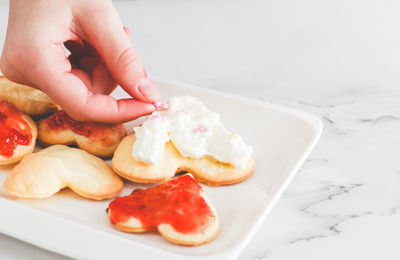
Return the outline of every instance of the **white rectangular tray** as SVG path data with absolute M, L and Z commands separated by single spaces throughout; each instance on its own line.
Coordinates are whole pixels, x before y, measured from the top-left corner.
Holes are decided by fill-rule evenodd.
M 54 252 L 75 258 L 94 259 L 123 259 L 127 258 L 146 259 L 189 259 L 203 258 L 212 259 L 235 259 L 248 242 L 290 182 L 296 172 L 314 147 L 322 131 L 322 124 L 320 119 L 308 113 L 278 105 L 267 103 L 180 83 L 155 81 L 162 94 L 163 100 L 168 100 L 171 96 L 186 95 L 195 96 L 213 110 L 219 113 L 227 129 L 240 134 L 245 142 L 254 147 L 255 170 L 253 175 L 242 183 L 230 186 L 212 187 L 202 185 L 215 206 L 220 218 L 220 231 L 216 239 L 207 244 L 197 247 L 184 247 L 169 243 L 156 233 L 138 234 L 128 234 L 117 231 L 110 225 L 105 211 L 110 201 L 97 202 L 83 199 L 68 190 L 64 190 L 49 199 L 35 200 L 16 199 L 8 195 L 2 185 L 12 167 L 0 167 L 0 232 Z M 149 186 L 126 182 L 122 195 L 128 194 L 135 188 Z M 126 97 L 123 91 L 117 90 L 113 95 L 119 98 Z M 127 124 L 129 130 L 133 124 Z

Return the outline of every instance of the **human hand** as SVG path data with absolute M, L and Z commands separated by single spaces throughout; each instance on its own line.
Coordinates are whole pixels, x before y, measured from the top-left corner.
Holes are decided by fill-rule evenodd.
M 156 109 L 151 103 L 159 99 L 159 93 L 147 76 L 140 58 L 134 49 L 129 39 L 129 31 L 123 28 L 117 12 L 110 0 L 10 0 L 9 24 L 0 62 L 0 68 L 5 76 L 13 81 L 40 89 L 46 93 L 72 117 L 77 120 L 84 121 L 96 121 L 110 123 L 124 122 L 152 112 Z M 117 100 L 109 96 L 118 84 L 133 98 Z M 63 45 L 70 51 L 71 55 L 67 59 Z

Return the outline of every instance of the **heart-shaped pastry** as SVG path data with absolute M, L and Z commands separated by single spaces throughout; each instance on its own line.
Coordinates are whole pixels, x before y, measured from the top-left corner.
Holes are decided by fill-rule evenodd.
M 48 145 L 58 144 L 71 145 L 76 145 L 80 148 L 88 152 L 101 157 L 111 157 L 120 142 L 126 135 L 126 130 L 122 124 L 111 125 L 94 122 L 80 122 L 73 119 L 65 112 L 61 110 L 52 115 L 47 118 L 40 120 L 38 124 L 38 138 L 41 144 Z
M 170 141 L 165 144 L 164 153 L 159 162 L 153 165 L 136 160 L 132 156 L 132 148 L 136 140 L 135 134 L 133 133 L 122 140 L 114 154 L 112 161 L 112 168 L 121 176 L 132 181 L 142 183 L 151 183 L 164 181 L 172 177 L 178 172 L 185 171 L 192 173 L 196 179 L 210 186 L 215 186 L 233 184 L 240 182 L 248 178 L 254 172 L 254 161 L 252 157 L 243 170 L 230 164 L 220 162 L 210 156 L 206 156 L 199 158 L 195 158 L 183 157 Z
M 15 107 L 22 112 L 28 114 L 32 116 L 39 116 L 49 114 L 58 110 L 59 106 L 54 103 L 45 93 L 37 89 L 28 86 L 15 83 L 9 80 L 5 76 L 0 76 L 0 101 L 3 101 L 13 105 Z
M 9 104 L 0 101 L 0 165 L 5 165 L 14 163 L 20 161 L 25 156 L 33 151 L 37 136 L 37 130 L 36 125 L 29 116 L 25 115 Z
M 158 230 L 162 236 L 173 243 L 185 245 L 199 245 L 207 242 L 213 239 L 217 234 L 219 226 L 219 220 L 216 211 L 211 202 L 206 196 L 200 185 L 189 173 L 175 178 L 153 188 L 134 190 L 131 195 L 114 199 L 109 205 L 108 212 L 110 222 L 118 229 L 125 232 L 131 232 L 135 233 L 149 231 Z
M 5 189 L 10 193 L 21 198 L 46 198 L 51 196 L 67 186 L 76 193 L 83 197 L 95 200 L 101 200 L 113 197 L 119 194 L 123 187 L 123 183 L 119 177 L 114 173 L 110 166 L 101 159 L 82 150 L 62 145 L 54 145 L 39 152 L 28 155 L 11 171 L 4 184 Z
M 211 186 L 234 184 L 247 179 L 252 173 L 254 169 L 254 161 L 252 157 L 253 148 L 245 143 L 238 134 L 228 131 L 222 123 L 218 114 L 212 111 L 196 98 L 191 96 L 178 96 L 170 99 L 168 105 L 154 104 L 159 109 L 146 118 L 142 124 L 134 128 L 134 133 L 123 139 L 114 154 L 112 161 L 112 167 L 119 175 L 130 180 L 143 183 L 164 181 L 172 177 L 176 172 L 185 171 L 192 173 L 196 179 Z

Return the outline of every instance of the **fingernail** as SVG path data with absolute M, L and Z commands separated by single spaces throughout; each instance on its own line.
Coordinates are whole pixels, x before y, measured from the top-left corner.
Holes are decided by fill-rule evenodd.
M 151 113 L 157 110 L 156 106 L 155 105 L 151 103 L 147 103 L 146 106 L 146 107 L 149 112 L 150 113 Z
M 159 99 L 160 95 L 157 89 L 151 81 L 151 80 L 147 78 L 143 78 L 139 83 L 138 85 L 138 89 L 142 96 L 149 101 L 153 101 Z

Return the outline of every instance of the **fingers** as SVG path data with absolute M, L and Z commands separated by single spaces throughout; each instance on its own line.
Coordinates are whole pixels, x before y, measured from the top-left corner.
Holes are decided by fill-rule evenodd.
M 156 110 L 152 104 L 132 99 L 117 100 L 107 95 L 112 89 L 103 86 L 107 85 L 116 86 L 112 78 L 119 78 L 120 82 L 132 82 L 118 72 L 121 71 L 118 53 L 124 53 L 123 50 L 131 46 L 114 9 L 110 11 L 105 7 L 103 11 L 97 12 L 101 6 L 108 2 L 112 6 L 111 1 L 93 1 L 89 6 L 86 1 L 73 1 L 76 6 L 73 10 L 83 10 L 83 16 L 79 18 L 71 14 L 70 1 L 47 1 L 44 9 L 41 1 L 32 1 L 28 3 L 37 3 L 36 9 L 31 8 L 19 9 L 11 14 L 5 47 L 3 51 L 7 52 L 0 61 L 0 65 L 5 75 L 17 82 L 39 88 L 45 92 L 74 118 L 78 120 L 103 122 L 112 123 L 128 121 Z M 87 24 L 85 32 L 90 29 L 90 40 L 95 39 L 104 40 L 104 48 L 94 48 L 84 41 L 78 38 L 83 35 L 70 30 L 83 27 L 77 23 Z M 124 74 L 146 76 L 141 63 L 135 63 L 134 68 L 138 67 L 142 69 L 127 69 Z M 144 98 L 132 86 L 137 84 L 130 83 L 124 86 L 132 93 L 138 93 L 136 96 Z M 75 41 L 67 41 L 65 45 L 71 52 L 71 56 L 67 59 L 62 45 L 68 38 Z M 107 21 L 118 21 L 108 27 L 104 34 L 102 29 Z M 98 62 L 99 54 L 97 50 L 102 50 L 101 58 L 107 63 Z M 90 23 L 92 14 L 96 14 L 96 23 Z M 84 10 L 80 7 L 87 5 L 93 10 Z M 136 82 L 145 77 L 134 77 Z M 107 19 L 100 22 L 103 13 Z M 25 1 L 11 1 L 15 3 L 25 3 Z M 115 35 L 109 32 L 117 28 Z M 12 20 L 12 15 L 20 17 Z M 116 75 L 110 76 L 108 71 Z M 75 27 L 70 29 L 72 23 Z M 101 35 L 96 38 L 97 33 Z M 106 38 L 116 38 L 111 40 Z
M 101 62 L 98 57 L 84 56 L 82 57 L 81 57 L 77 64 L 78 64 L 79 68 L 84 70 L 85 71 L 90 74 L 92 74 L 93 71 Z
M 64 42 L 64 45 L 70 52 L 76 54 L 74 55 L 79 55 L 81 56 L 85 54 L 86 53 L 83 42 L 75 41 L 71 40 Z
M 73 118 L 80 121 L 95 121 L 107 123 L 114 123 L 125 122 L 150 113 L 154 111 L 155 107 L 151 104 L 131 99 L 119 100 L 105 94 L 92 92 L 93 82 L 97 78 L 91 78 L 87 72 L 79 69 L 72 69 L 68 60 L 66 58 L 61 44 L 48 46 L 42 50 L 38 50 L 38 52 L 44 52 L 38 55 L 37 66 L 30 69 L 33 74 L 38 76 L 34 78 L 34 85 L 39 86 L 45 92 Z M 97 73 L 95 68 L 92 75 Z M 100 80 L 99 76 L 96 80 Z
M 137 53 L 130 42 L 124 30 L 116 11 L 110 2 L 108 6 L 97 11 L 90 16 L 85 15 L 79 16 L 79 22 L 82 29 L 90 42 L 102 58 L 115 81 L 130 95 L 141 101 L 148 102 L 152 102 L 159 99 L 159 93 L 153 83 L 148 79 L 141 60 Z
M 71 73 L 64 73 L 59 79 L 57 89 L 51 87 L 48 92 L 49 96 L 56 102 L 73 118 L 80 121 L 94 121 L 108 123 L 117 123 L 129 121 L 141 116 L 146 115 L 154 111 L 155 107 L 151 104 L 131 99 L 116 100 L 116 99 L 110 96 L 102 94 L 95 94 L 88 90 L 87 84 L 90 84 L 89 76 L 84 72 L 80 70 L 72 70 Z
M 91 71 L 91 75 L 90 73 L 92 87 L 90 89 L 93 93 L 109 95 L 117 86 L 117 84 L 112 77 L 109 72 L 107 68 L 103 62 L 99 62 Z M 86 66 L 91 66 L 84 64 L 86 59 L 82 59 L 80 67 L 85 69 Z
M 84 41 L 77 41 L 69 40 L 64 43 L 64 46 L 69 50 L 71 54 L 68 58 L 70 60 L 71 64 L 79 66 L 80 60 L 84 57 L 100 58 L 94 48 L 90 46 L 91 45 Z
M 90 91 L 96 94 L 103 94 L 107 95 L 111 93 L 117 86 L 117 84 L 112 77 L 110 73 L 104 63 L 98 55 L 94 48 L 90 46 L 91 45 L 84 41 L 79 42 L 75 41 L 68 41 L 63 44 L 71 53 L 68 58 L 72 65 L 73 65 L 73 69 L 80 69 L 88 73 L 90 77 L 90 85 L 86 85 Z

